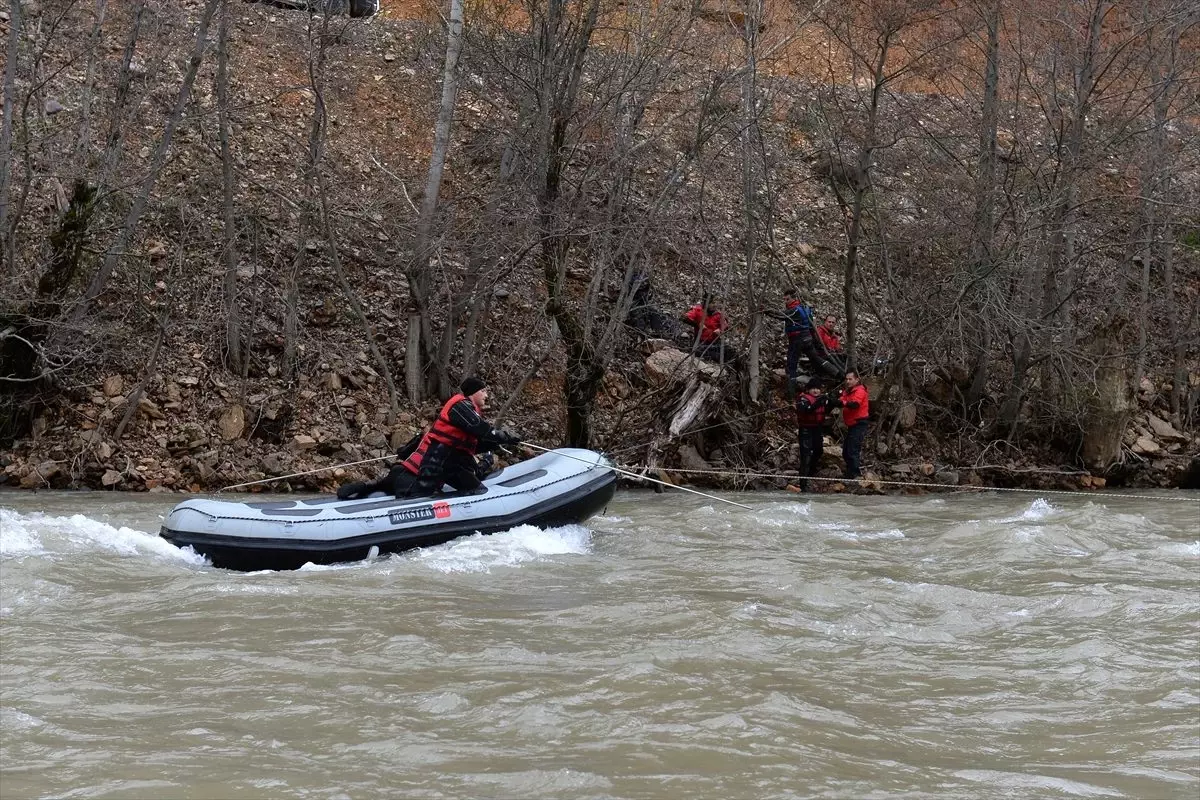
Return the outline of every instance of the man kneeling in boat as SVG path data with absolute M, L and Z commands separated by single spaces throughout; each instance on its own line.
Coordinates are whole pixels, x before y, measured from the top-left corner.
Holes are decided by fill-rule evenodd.
M 351 482 L 338 487 L 337 496 L 340 500 L 354 499 L 365 499 L 376 493 L 381 493 L 398 497 L 407 497 L 415 485 L 419 464 L 415 465 L 409 459 L 421 444 L 425 434 L 424 429 L 415 435 L 397 450 L 396 456 L 401 460 L 390 468 L 388 473 L 374 481 L 364 482 Z M 487 452 L 479 456 L 475 475 L 482 481 L 495 469 L 493 453 Z
M 445 484 L 460 492 L 473 492 L 482 488 L 475 453 L 520 444 L 521 437 L 511 432 L 495 429 L 481 417 L 481 413 L 486 403 L 488 392 L 485 381 L 473 376 L 465 379 L 460 386 L 461 391 L 446 402 L 414 453 L 404 462 L 410 469 L 415 466 L 416 479 L 409 495 L 433 494 Z
M 397 451 L 397 456 L 403 460 L 377 481 L 349 483 L 339 488 L 338 499 L 363 499 L 375 492 L 383 492 L 397 497 L 433 494 L 445 483 L 460 491 L 476 491 L 482 486 L 481 481 L 492 471 L 494 463 L 490 450 L 520 443 L 520 436 L 492 428 L 480 415 L 488 394 L 485 383 L 480 378 L 470 377 L 463 381 L 460 392 L 445 403 L 430 429 L 416 435 Z M 481 452 L 481 458 L 477 461 L 474 455 Z

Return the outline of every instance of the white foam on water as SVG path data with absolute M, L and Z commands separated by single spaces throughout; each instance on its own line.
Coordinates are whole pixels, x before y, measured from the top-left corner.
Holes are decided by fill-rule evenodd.
M 300 594 L 300 588 L 292 585 L 266 585 L 250 583 L 235 582 L 216 584 L 211 588 L 223 594 L 242 595 L 287 596 Z M 256 576 L 276 576 L 281 574 L 277 571 L 261 571 L 236 575 L 239 578 L 243 577 L 248 578 Z
M 1053 505 L 1043 498 L 1036 498 L 1031 504 L 1021 515 L 1021 519 L 1030 519 L 1034 520 L 1043 519 L 1049 516 L 1057 510 Z
M 963 769 L 951 773 L 963 779 L 988 784 L 1009 794 L 1013 789 L 1030 797 L 1044 796 L 1048 793 L 1063 794 L 1084 797 L 1122 797 L 1127 796 L 1118 790 L 1054 776 L 1011 772 L 983 769 Z
M 1060 510 L 1043 498 L 1037 498 L 1022 512 L 1017 516 L 1001 518 L 994 521 L 1000 524 L 1028 521 L 1040 521 L 1056 513 Z
M 30 525 L 26 524 L 26 518 L 22 515 L 9 509 L 0 508 L 0 556 L 13 556 L 45 553 L 40 538 Z
M 838 538 L 851 541 L 861 541 L 905 539 L 906 535 L 899 529 L 887 529 L 880 531 L 856 531 L 840 523 L 822 523 L 819 527 L 831 530 Z
M 1192 542 L 1173 542 L 1164 544 L 1157 548 L 1161 553 L 1171 556 L 1181 556 L 1187 558 L 1196 558 L 1200 557 L 1200 540 Z
M 342 562 L 331 564 L 319 564 L 311 562 L 307 562 L 298 568 L 296 572 L 318 572 L 337 571 L 349 569 L 360 568 L 370 563 L 372 559 L 368 559 L 350 562 Z M 263 575 L 275 572 L 271 570 L 260 570 L 252 572 L 246 574 L 251 575 Z
M 125 527 L 116 527 L 80 514 L 65 517 L 48 515 L 38 512 L 26 515 L 9 509 L 0 509 L 0 555 L 9 557 L 98 550 L 125 556 L 149 554 L 197 565 L 205 564 L 205 559 L 189 548 L 179 549 L 157 535 Z
M 792 502 L 775 502 L 756 508 L 753 514 L 756 520 L 769 520 L 773 522 L 778 521 L 772 518 L 778 515 L 788 515 L 811 516 L 812 510 L 810 501 L 805 500 L 799 500 Z
M 9 730 L 23 730 L 45 726 L 45 721 L 22 711 L 9 707 L 0 707 L 0 729 Z
M 522 525 L 505 532 L 486 535 L 477 534 L 469 537 L 461 537 L 445 544 L 416 551 L 410 558 L 415 562 L 442 573 L 467 572 L 489 572 L 492 568 L 513 566 L 539 560 L 545 556 L 569 554 L 584 554 L 589 552 L 591 533 L 587 528 L 576 525 L 542 529 L 529 525 Z

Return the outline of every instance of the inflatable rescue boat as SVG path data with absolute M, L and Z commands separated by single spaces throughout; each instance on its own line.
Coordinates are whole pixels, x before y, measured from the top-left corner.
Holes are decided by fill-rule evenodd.
M 547 527 L 581 522 L 604 508 L 615 492 L 617 476 L 603 456 L 590 450 L 566 448 L 550 451 L 495 472 L 483 481 L 484 490 L 477 493 L 447 493 L 424 497 L 398 498 L 380 493 L 357 501 L 324 497 L 247 503 L 195 498 L 178 504 L 165 519 L 159 535 L 178 547 L 191 547 L 218 567 L 242 571 L 296 569 L 307 563 L 324 564 L 360 560 L 372 555 L 441 544 L 459 536 L 504 531 L 520 525 Z

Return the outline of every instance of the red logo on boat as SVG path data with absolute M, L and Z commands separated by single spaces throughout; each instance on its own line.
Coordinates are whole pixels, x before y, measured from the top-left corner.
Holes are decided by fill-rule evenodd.
M 451 511 L 449 503 L 442 501 L 433 504 L 433 508 L 435 517 L 440 519 L 450 517 L 451 515 Z

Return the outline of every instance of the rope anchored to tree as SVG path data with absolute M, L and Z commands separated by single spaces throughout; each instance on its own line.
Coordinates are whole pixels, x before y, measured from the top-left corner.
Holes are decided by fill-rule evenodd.
M 662 471 L 671 473 L 732 476 L 748 479 L 757 478 L 793 481 L 810 481 L 847 484 L 856 483 L 871 485 L 946 489 L 960 491 L 1027 493 L 1042 495 L 1066 495 L 1075 497 L 1179 501 L 1200 503 L 1200 497 L 1130 494 L 1110 492 L 1060 490 L 1028 488 L 966 485 L 878 479 L 831 477 L 804 477 L 797 474 L 769 473 L 744 470 L 692 469 L 661 467 Z

